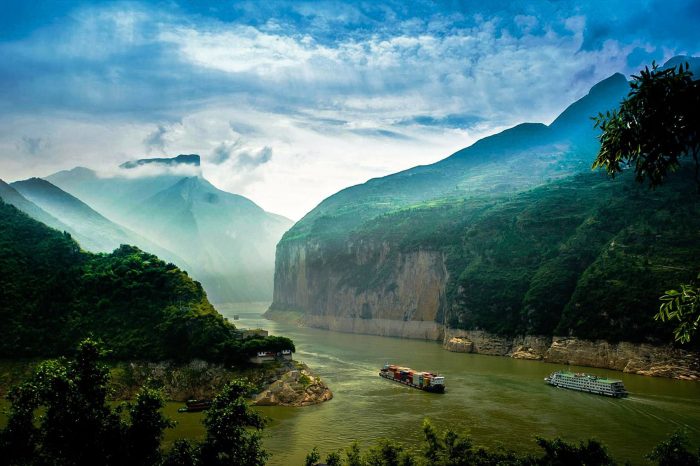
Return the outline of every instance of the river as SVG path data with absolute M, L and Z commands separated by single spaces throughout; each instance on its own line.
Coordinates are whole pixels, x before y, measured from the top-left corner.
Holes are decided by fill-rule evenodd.
M 519 450 L 537 451 L 535 436 L 553 437 L 560 436 L 568 440 L 580 440 L 593 437 L 603 441 L 618 461 L 629 460 L 634 464 L 644 464 L 643 456 L 656 444 L 677 428 L 688 430 L 696 448 L 700 437 L 700 383 L 647 377 L 600 369 L 567 367 L 574 370 L 589 372 L 623 380 L 631 396 L 625 399 L 616 399 L 559 389 L 543 384 L 543 378 L 554 370 L 567 368 L 561 365 L 474 354 L 447 353 L 438 343 L 394 338 L 339 333 L 268 321 L 262 318 L 263 305 L 245 307 L 220 305 L 218 309 L 226 316 L 240 314 L 239 327 L 264 327 L 274 334 L 288 336 L 294 340 L 297 348 L 295 358 L 306 363 L 326 380 L 334 393 L 334 399 L 320 405 L 301 408 L 268 407 L 257 408 L 272 420 L 265 430 L 264 444 L 271 454 L 269 465 L 300 465 L 308 452 L 316 445 L 323 454 L 347 446 L 355 439 L 364 447 L 381 437 L 399 439 L 409 445 L 418 445 L 421 439 L 421 423 L 426 416 L 439 428 L 449 427 L 469 433 L 477 445 L 493 447 L 500 445 Z M 387 361 L 422 370 L 438 371 L 446 377 L 447 391 L 444 395 L 429 394 L 379 378 L 378 369 Z M 192 433 L 198 418 L 172 414 L 183 423 L 167 436 L 171 440 L 187 432 Z
M 696 449 L 700 440 L 700 383 L 639 376 L 601 369 L 574 367 L 570 369 L 622 379 L 631 395 L 625 399 L 616 399 L 554 388 L 543 384 L 543 378 L 551 372 L 566 366 L 484 355 L 449 353 L 433 342 L 339 333 L 263 320 L 264 305 L 217 305 L 225 316 L 239 314 L 238 327 L 264 327 L 273 334 L 291 337 L 298 348 L 294 358 L 303 361 L 324 378 L 334 393 L 334 399 L 319 405 L 301 408 L 257 407 L 271 421 L 264 431 L 264 445 L 272 455 L 269 461 L 270 466 L 302 465 L 305 455 L 316 445 L 323 454 L 348 446 L 355 439 L 364 447 L 381 437 L 397 439 L 416 449 L 421 440 L 421 423 L 427 416 L 437 427 L 469 432 L 476 444 L 491 447 L 503 445 L 513 449 L 536 452 L 535 436 L 556 437 L 577 441 L 593 437 L 603 441 L 618 461 L 630 460 L 634 464 L 645 464 L 643 457 L 656 444 L 676 429 L 682 428 L 688 431 Z M 437 371 L 446 377 L 447 392 L 443 395 L 425 393 L 378 377 L 378 369 L 387 361 L 423 370 Z M 176 428 L 166 430 L 165 442 L 169 445 L 177 438 L 203 438 L 202 413 L 177 413 L 181 403 L 167 403 L 166 415 L 178 422 Z

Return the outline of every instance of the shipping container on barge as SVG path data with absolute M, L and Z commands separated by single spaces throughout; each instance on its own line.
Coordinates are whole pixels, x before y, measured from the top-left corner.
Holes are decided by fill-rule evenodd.
M 544 379 L 546 383 L 558 387 L 613 397 L 626 397 L 628 394 L 624 386 L 622 381 L 604 378 L 589 374 L 583 373 L 575 373 L 567 371 L 557 371 Z
M 380 371 L 379 375 L 384 378 L 418 389 L 433 393 L 444 393 L 445 389 L 445 381 L 444 377 L 438 375 L 430 372 L 420 372 L 407 367 L 403 367 L 386 363 Z

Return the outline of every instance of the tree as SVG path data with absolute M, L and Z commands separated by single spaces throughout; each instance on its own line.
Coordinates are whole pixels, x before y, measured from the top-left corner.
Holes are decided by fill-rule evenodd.
M 667 321 L 675 321 L 679 322 L 674 332 L 675 339 L 682 343 L 688 343 L 699 329 L 700 325 L 700 285 L 691 283 L 689 284 L 681 284 L 680 290 L 669 290 L 660 298 L 663 303 L 660 308 L 659 312 L 655 317 L 656 320 Z M 697 279 L 700 281 L 700 274 Z
M 311 452 L 308 453 L 305 459 L 305 466 L 315 466 L 320 460 L 321 456 L 316 446 L 314 446 Z
M 141 389 L 132 405 L 111 407 L 106 400 L 109 371 L 99 360 L 104 354 L 99 343 L 87 338 L 80 344 L 76 357 L 72 360 L 63 359 L 46 361 L 40 364 L 31 378 L 12 390 L 9 396 L 11 403 L 10 413 L 6 427 L 0 430 L 0 458 L 3 465 L 14 466 L 44 466 L 48 465 L 77 466 L 90 465 L 127 466 L 263 466 L 268 456 L 262 447 L 259 430 L 264 426 L 264 418 L 250 409 L 244 397 L 249 393 L 248 385 L 240 381 L 232 381 L 214 399 L 205 419 L 206 439 L 200 443 L 178 441 L 167 455 L 161 451 L 161 443 L 165 429 L 174 424 L 160 413 L 164 403 L 160 392 L 147 386 Z
M 678 431 L 670 435 L 669 439 L 658 444 L 647 457 L 647 459 L 654 461 L 660 466 L 674 466 L 679 465 L 696 466 L 700 466 L 700 450 L 697 455 L 688 450 L 688 440 L 687 436 L 684 432 Z
M 0 434 L 0 455 L 11 465 L 42 465 L 46 464 L 85 465 L 101 464 L 105 465 L 142 464 L 141 457 L 146 458 L 154 463 L 160 460 L 160 442 L 163 427 L 167 423 L 159 411 L 162 406 L 162 399 L 154 392 L 142 392 L 131 412 L 131 423 L 122 419 L 121 408 L 111 408 L 106 402 L 108 371 L 98 360 L 103 354 L 99 343 L 87 338 L 80 344 L 75 359 L 70 361 L 63 359 L 46 361 L 40 364 L 31 379 L 12 390 L 10 397 L 12 405 L 7 427 Z M 34 417 L 38 408 L 43 408 L 44 414 L 38 418 Z M 133 441 L 136 433 L 140 435 L 139 441 Z
M 265 424 L 264 418 L 258 413 L 250 409 L 248 403 L 244 397 L 250 392 L 250 387 L 242 381 L 234 380 L 227 385 L 214 399 L 211 406 L 207 411 L 204 422 L 207 432 L 206 437 L 200 448 L 201 454 L 201 464 L 208 466 L 263 466 L 268 456 L 267 452 L 262 448 L 260 432 Z
M 633 166 L 636 178 L 640 182 L 648 180 L 651 188 L 661 185 L 669 173 L 678 169 L 683 158 L 691 156 L 695 165 L 695 175 L 700 190 L 700 81 L 694 80 L 688 64 L 661 70 L 654 62 L 651 69 L 646 68 L 632 78 L 630 95 L 620 103 L 620 108 L 594 118 L 596 126 L 603 131 L 599 138 L 602 145 L 592 168 L 603 168 L 612 176 L 623 171 L 627 166 Z
M 616 463 L 601 443 L 595 440 L 582 441 L 579 445 L 570 444 L 558 438 L 551 440 L 537 437 L 537 444 L 545 451 L 545 456 L 539 459 L 538 464 L 545 466 L 587 466 L 591 465 L 608 466 L 614 466 Z
M 161 458 L 160 446 L 163 438 L 164 430 L 174 426 L 174 422 L 166 418 L 161 414 L 161 410 L 164 406 L 164 402 L 160 392 L 152 388 L 143 387 L 136 396 L 135 404 L 129 409 L 130 424 L 126 431 L 128 450 L 131 457 L 133 466 L 147 466 L 157 464 Z
M 339 452 L 332 452 L 327 455 L 325 462 L 326 461 L 326 466 L 342 466 L 342 461 L 341 456 Z
M 621 102 L 620 109 L 598 115 L 594 125 L 602 130 L 600 137 L 601 147 L 592 168 L 603 168 L 613 177 L 628 166 L 633 166 L 637 181 L 644 182 L 647 178 L 652 189 L 662 184 L 669 173 L 679 169 L 683 158 L 690 157 L 694 160 L 695 177 L 700 195 L 700 81 L 694 79 L 688 63 L 662 70 L 653 62 L 651 70 L 647 67 L 632 78 L 630 95 Z M 700 285 L 690 284 L 680 284 L 680 289 L 668 291 L 660 298 L 663 302 L 655 320 L 679 322 L 674 332 L 675 340 L 681 343 L 689 342 L 700 324 Z

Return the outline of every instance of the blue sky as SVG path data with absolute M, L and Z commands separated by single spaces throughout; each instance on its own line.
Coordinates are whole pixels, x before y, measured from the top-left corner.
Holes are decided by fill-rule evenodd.
M 221 188 L 248 196 L 268 210 L 297 219 L 325 197 L 349 185 L 416 165 L 434 162 L 484 136 L 524 121 L 549 122 L 569 104 L 584 95 L 592 85 L 617 71 L 628 75 L 654 60 L 661 62 L 677 54 L 700 55 L 700 2 L 691 0 L 579 2 L 557 1 L 234 2 L 226 1 L 98 2 L 36 0 L 31 2 L 1 2 L 0 7 L 0 178 L 12 180 L 82 165 L 106 171 L 128 159 L 196 152 L 203 156 L 205 176 Z

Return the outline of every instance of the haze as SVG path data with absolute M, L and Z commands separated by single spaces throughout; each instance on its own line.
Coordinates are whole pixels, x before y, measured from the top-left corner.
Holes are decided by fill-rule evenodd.
M 700 5 L 687 1 L 538 2 L 393 2 L 342 4 L 331 2 L 103 2 L 35 2 L 0 6 L 0 178 L 12 180 L 47 174 L 80 165 L 108 172 L 125 160 L 188 153 L 200 153 L 204 176 L 221 189 L 246 196 L 267 210 L 297 220 L 326 197 L 346 187 L 407 168 L 436 161 L 482 137 L 527 120 L 549 122 L 569 104 L 584 95 L 593 84 L 616 72 L 633 73 L 653 60 L 662 62 L 675 55 L 697 55 L 700 51 L 696 27 L 700 19 Z

